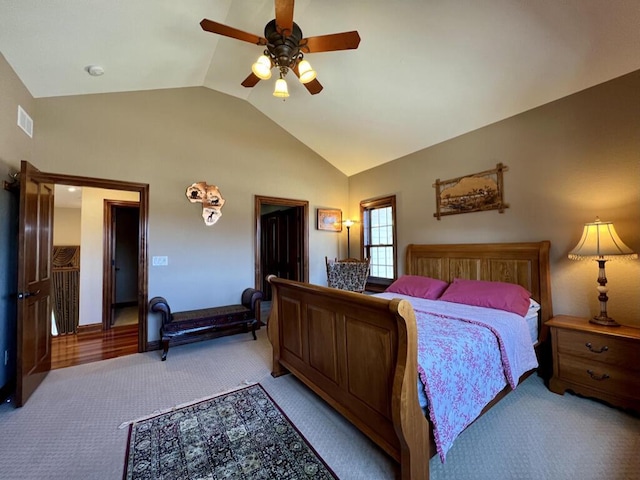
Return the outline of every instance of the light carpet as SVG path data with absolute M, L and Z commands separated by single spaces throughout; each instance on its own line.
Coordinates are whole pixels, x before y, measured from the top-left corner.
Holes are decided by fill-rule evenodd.
M 258 341 L 253 341 L 250 334 L 241 334 L 173 348 L 167 362 L 160 362 L 160 352 L 150 352 L 52 371 L 24 407 L 19 410 L 7 403 L 0 406 L 0 478 L 9 480 L 72 479 L 121 479 L 128 432 L 117 427 L 124 422 L 238 387 L 246 382 L 260 383 L 341 480 L 395 479 L 396 467 L 389 457 L 291 375 L 274 378 L 270 377 L 271 349 L 264 327 L 258 331 Z M 532 376 L 457 438 L 443 465 L 436 456 L 430 462 L 432 480 L 499 479 L 604 480 L 640 479 L 640 418 L 597 402 L 568 394 L 561 396 L 548 391 L 539 377 Z

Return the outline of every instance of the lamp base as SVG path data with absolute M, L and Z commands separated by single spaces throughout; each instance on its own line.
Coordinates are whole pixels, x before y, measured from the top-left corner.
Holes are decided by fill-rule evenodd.
M 618 327 L 621 325 L 618 323 L 613 319 L 607 316 L 605 316 L 599 315 L 594 317 L 589 320 L 591 324 L 592 323 L 605 326 L 614 327 Z

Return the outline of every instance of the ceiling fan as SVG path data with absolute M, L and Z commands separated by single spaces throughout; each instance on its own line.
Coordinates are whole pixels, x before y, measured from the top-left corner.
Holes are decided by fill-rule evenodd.
M 241 83 L 245 87 L 253 87 L 261 80 L 265 80 L 271 77 L 271 69 L 275 67 L 279 69 L 280 77 L 276 82 L 274 96 L 285 98 L 289 96 L 285 78 L 288 70 L 292 70 L 313 96 L 318 93 L 324 88 L 316 78 L 316 73 L 311 67 L 308 61 L 304 59 L 304 54 L 352 49 L 356 49 L 360 42 L 360 37 L 357 31 L 347 32 L 304 38 L 301 29 L 293 20 L 293 13 L 295 0 L 275 0 L 275 18 L 265 25 L 264 38 L 205 18 L 200 23 L 201 28 L 206 31 L 266 47 L 263 53 L 252 66 L 252 73 Z

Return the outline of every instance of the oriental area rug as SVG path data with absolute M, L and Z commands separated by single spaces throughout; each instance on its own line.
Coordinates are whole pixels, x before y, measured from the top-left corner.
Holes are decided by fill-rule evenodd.
M 337 479 L 335 475 L 271 398 L 260 384 L 255 384 L 167 412 L 132 422 L 130 426 L 123 478 L 127 480 L 186 479 Z

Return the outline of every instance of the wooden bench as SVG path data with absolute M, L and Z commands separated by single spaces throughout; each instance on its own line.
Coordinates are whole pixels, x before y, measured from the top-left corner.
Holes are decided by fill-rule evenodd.
M 248 288 L 243 291 L 241 298 L 241 304 L 223 306 L 172 313 L 167 300 L 163 297 L 155 297 L 150 300 L 149 311 L 162 314 L 162 325 L 160 329 L 160 335 L 163 349 L 162 361 L 166 361 L 170 340 L 180 336 L 206 336 L 211 338 L 238 333 L 242 331 L 247 332 L 250 325 L 254 340 L 257 339 L 255 331 L 260 321 L 260 303 L 263 295 L 261 291 L 252 288 Z

